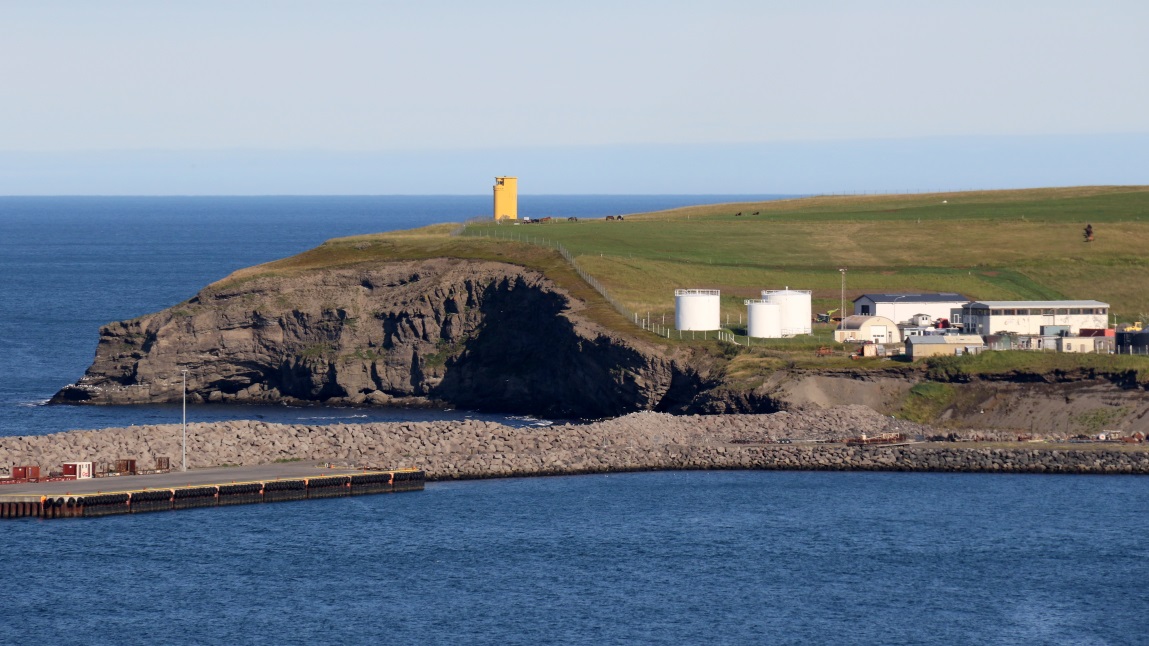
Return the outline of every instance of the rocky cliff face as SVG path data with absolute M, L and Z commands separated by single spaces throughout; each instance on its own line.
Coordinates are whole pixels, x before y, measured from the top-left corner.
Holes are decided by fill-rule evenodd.
M 307 402 L 356 405 L 416 405 L 443 402 L 472 409 L 522 412 L 551 416 L 600 417 L 647 409 L 684 410 L 706 379 L 705 371 L 632 340 L 623 339 L 580 315 L 583 306 L 540 274 L 507 264 L 446 259 L 433 259 L 297 274 L 289 278 L 266 276 L 235 284 L 209 287 L 188 302 L 138 319 L 113 323 L 102 328 L 95 361 L 80 380 L 57 393 L 55 403 L 126 404 L 180 401 L 184 369 L 190 401 L 253 403 Z
M 606 417 L 644 410 L 684 413 L 768 413 L 860 404 L 887 414 L 898 412 L 913 395 L 909 392 L 922 375 L 866 372 L 839 374 L 779 370 L 754 389 L 725 384 L 721 360 L 652 345 L 608 331 L 581 314 L 584 305 L 538 273 L 504 263 L 435 259 L 228 281 L 209 287 L 189 301 L 160 312 L 102 327 L 95 360 L 82 379 L 56 393 L 54 403 L 130 404 L 180 401 L 182 371 L 186 369 L 191 402 L 278 403 L 323 403 L 331 405 L 427 405 L 443 403 L 469 409 L 533 414 L 550 417 Z M 952 399 L 937 411 L 937 421 L 948 425 L 1041 431 L 1086 432 L 1114 429 L 1149 431 L 1149 391 L 1084 376 L 1068 383 L 989 382 L 951 383 Z

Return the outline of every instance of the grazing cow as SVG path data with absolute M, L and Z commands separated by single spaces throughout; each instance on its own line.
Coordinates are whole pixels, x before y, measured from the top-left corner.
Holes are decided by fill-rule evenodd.
M 742 212 L 737 212 L 735 215 L 735 217 L 740 217 L 742 216 Z
M 567 218 L 568 223 L 569 222 L 578 222 L 578 218 L 573 216 L 571 216 Z
M 615 220 L 615 216 L 611 215 L 607 215 L 605 219 L 607 221 L 613 221 Z
M 552 219 L 552 217 L 548 216 L 549 217 L 545 217 L 540 220 L 542 222 L 550 222 Z
M 751 214 L 756 216 L 759 215 L 760 212 L 756 211 Z
M 624 220 L 623 216 L 620 215 L 616 217 L 617 222 L 618 221 L 624 221 Z

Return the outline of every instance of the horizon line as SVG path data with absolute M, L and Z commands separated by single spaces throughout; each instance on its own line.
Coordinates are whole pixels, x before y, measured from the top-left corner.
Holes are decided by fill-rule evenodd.
M 1048 184 L 1044 185 L 985 188 L 899 190 L 853 190 L 800 193 L 775 192 L 751 193 L 740 192 L 728 193 L 723 192 L 705 193 L 688 192 L 684 193 L 519 193 L 519 197 L 654 197 L 658 196 L 679 197 L 778 197 L 783 198 L 882 195 L 916 195 L 1016 191 L 1075 188 L 1149 188 L 1149 184 L 1107 184 L 1087 183 L 1083 184 Z M 312 197 L 330 198 L 399 197 L 491 197 L 490 193 L 243 193 L 195 194 L 182 193 L 52 194 L 0 194 L 0 199 L 9 198 L 249 198 Z

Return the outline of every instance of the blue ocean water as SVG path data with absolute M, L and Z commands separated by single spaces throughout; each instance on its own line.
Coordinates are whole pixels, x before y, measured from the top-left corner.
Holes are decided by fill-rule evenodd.
M 200 288 L 243 267 L 299 253 L 334 237 L 418 227 L 439 222 L 457 222 L 490 212 L 490 196 L 389 196 L 323 197 L 0 197 L 0 413 L 0 435 L 30 435 L 77 429 L 179 421 L 179 407 L 164 406 L 111 408 L 40 406 L 60 388 L 80 377 L 94 356 L 99 326 L 166 308 L 193 296 Z M 591 217 L 656 210 L 692 204 L 771 198 L 767 196 L 521 196 L 521 215 Z M 314 417 L 360 421 L 465 417 L 462 411 L 332 410 L 322 412 L 274 407 L 194 407 L 189 410 L 190 421 L 261 417 L 273 421 L 308 423 Z
M 667 472 L 430 484 L 425 492 L 170 512 L 93 520 L 3 522 L 0 643 L 194 643 L 297 644 L 313 643 L 544 644 L 1137 644 L 1149 641 L 1149 479 L 1136 477 L 807 472 Z
M 66 521 L 0 522 L 0 644 L 17 643 L 451 643 L 506 644 L 565 643 L 1133 644 L 1149 642 L 1149 549 L 1149 479 L 1130 477 L 1019 476 L 974 474 L 687 472 L 433 483 L 424 492 Z M 0 198 L 0 436 L 178 420 L 178 407 L 48 407 L 37 405 L 83 372 L 94 352 L 98 325 L 168 307 L 238 268 L 303 251 L 331 237 L 459 220 L 487 211 L 488 197 L 250 198 Z M 523 215 L 607 215 L 736 198 L 720 196 L 611 197 L 523 197 Z M 188 412 L 192 421 L 251 416 L 312 423 L 347 420 L 466 416 L 466 411 L 250 408 L 195 406 Z

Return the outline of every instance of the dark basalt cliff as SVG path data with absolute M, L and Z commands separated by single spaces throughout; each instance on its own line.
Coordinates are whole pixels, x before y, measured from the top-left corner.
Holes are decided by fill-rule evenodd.
M 448 259 L 434 259 L 307 272 L 286 277 L 266 276 L 208 287 L 190 301 L 157 313 L 102 327 L 95 361 L 80 380 L 56 393 L 54 403 L 127 404 L 180 401 L 184 369 L 190 401 L 249 403 L 319 403 L 343 405 L 424 405 L 446 403 L 465 408 L 556 416 L 602 417 L 639 410 L 688 411 L 710 380 L 706 366 L 620 336 L 579 315 L 584 305 L 538 273 L 509 264 Z

